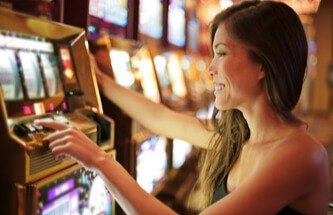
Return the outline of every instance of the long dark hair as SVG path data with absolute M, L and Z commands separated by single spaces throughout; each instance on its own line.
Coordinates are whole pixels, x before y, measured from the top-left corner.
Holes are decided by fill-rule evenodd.
M 265 74 L 266 91 L 269 100 L 279 117 L 283 120 L 297 124 L 303 123 L 293 115 L 292 111 L 299 99 L 301 92 L 307 61 L 307 52 L 308 50 L 306 36 L 301 22 L 298 16 L 290 7 L 283 3 L 270 1 L 246 1 L 228 8 L 216 15 L 211 26 L 211 44 L 213 44 L 213 40 L 218 27 L 223 23 L 228 33 L 233 39 L 242 44 L 247 48 L 249 58 L 261 64 Z M 199 185 L 203 192 L 203 197 L 200 208 L 204 208 L 211 204 L 212 197 L 216 186 L 224 180 L 235 162 L 238 158 L 243 144 L 250 137 L 250 129 L 241 111 L 232 108 L 232 110 L 223 111 L 220 118 L 216 117 L 218 110 L 214 110 L 213 121 L 215 129 L 215 134 L 210 143 L 208 148 L 201 158 L 202 169 L 199 179 Z

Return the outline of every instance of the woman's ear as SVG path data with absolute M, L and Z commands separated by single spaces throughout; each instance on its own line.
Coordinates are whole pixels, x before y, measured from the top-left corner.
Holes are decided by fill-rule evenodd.
M 260 80 L 264 78 L 265 78 L 265 71 L 262 65 L 260 65 L 260 72 L 259 70 L 258 80 Z

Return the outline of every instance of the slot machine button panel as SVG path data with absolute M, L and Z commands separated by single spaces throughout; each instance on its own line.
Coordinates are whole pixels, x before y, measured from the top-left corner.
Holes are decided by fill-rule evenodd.
M 14 133 L 18 136 L 20 137 L 24 137 L 28 135 L 30 132 L 30 130 L 25 124 L 21 123 L 17 123 L 19 124 L 15 124 L 13 128 Z
M 37 131 L 37 130 L 33 125 L 28 123 L 29 124 L 25 124 L 25 126 L 29 129 L 29 133 L 33 133 Z
M 33 126 L 36 130 L 38 132 L 42 132 L 44 129 L 44 127 L 39 125 L 32 124 L 31 126 Z

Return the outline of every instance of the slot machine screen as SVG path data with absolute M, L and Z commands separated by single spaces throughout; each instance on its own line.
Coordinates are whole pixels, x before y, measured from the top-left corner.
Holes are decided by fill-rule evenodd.
M 49 215 L 54 214 L 101 214 L 108 215 L 112 214 L 112 210 L 113 204 L 111 195 L 106 188 L 102 179 L 95 173 L 81 168 L 56 179 L 49 183 L 45 184 L 38 189 L 38 205 L 37 214 Z
M 136 76 L 140 81 L 143 91 L 144 96 L 149 99 L 156 102 L 160 102 L 160 95 L 158 86 L 157 81 L 157 79 L 152 58 L 149 51 L 147 47 L 142 47 L 135 56 L 132 57 L 132 65 Z
M 168 13 L 168 42 L 174 45 L 179 47 L 183 47 L 185 46 L 186 36 L 186 28 L 185 30 L 186 22 L 184 4 L 184 0 L 171 0 L 170 3 Z
M 183 98 L 187 96 L 187 91 L 185 83 L 185 81 L 182 69 L 181 68 L 180 61 L 178 55 L 175 53 L 171 53 L 168 58 L 167 68 L 168 74 L 170 78 L 172 89 L 173 93 L 177 96 L 181 98 Z
M 149 193 L 152 193 L 156 187 L 160 185 L 164 181 L 168 166 L 167 144 L 167 140 L 165 137 L 153 136 L 140 144 L 138 148 L 137 154 L 136 175 L 136 179 L 138 183 L 143 189 Z
M 199 33 L 200 24 L 197 18 L 196 17 L 192 17 L 188 22 L 188 27 L 187 25 L 188 33 L 188 41 L 187 39 L 188 45 L 187 44 L 188 48 L 189 49 L 193 51 L 198 51 L 199 47 L 199 37 L 200 31 Z
M 160 0 L 140 0 L 139 13 L 139 31 L 140 33 L 151 37 L 156 39 L 160 39 L 162 38 L 163 30 L 163 8 L 162 1 Z
M 89 5 L 89 14 L 96 17 L 101 18 L 101 19 L 104 18 L 104 12 L 105 4 L 105 0 L 90 0 Z
M 23 99 L 23 94 L 21 82 L 15 57 L 14 51 L 12 50 L 4 49 L 0 49 L 0 57 L 1 61 L 0 68 L 0 78 L 1 86 L 4 98 L 6 101 L 11 100 L 19 100 Z
M 77 82 L 77 78 L 73 68 L 70 52 L 67 46 L 61 46 L 60 49 L 60 54 L 61 62 L 63 69 L 64 82 L 70 84 L 76 84 Z
M 16 117 L 35 114 L 42 114 L 46 112 L 52 112 L 58 110 L 67 110 L 67 106 L 64 100 L 64 90 L 61 76 L 64 70 L 65 78 L 67 69 L 65 65 L 61 66 L 58 61 L 59 53 L 63 48 L 58 50 L 58 46 L 51 41 L 44 38 L 22 34 L 18 34 L 14 32 L 0 32 L 0 57 L 1 61 L 0 70 L 0 76 L 1 86 L 4 96 L 4 100 L 6 101 L 7 113 L 9 117 Z
M 165 98 L 167 98 L 171 96 L 172 94 L 172 88 L 170 79 L 168 75 L 167 68 L 167 59 L 166 57 L 161 55 L 158 55 L 154 57 L 154 62 L 157 74 L 158 79 L 160 84 L 162 96 Z
M 128 15 L 128 0 L 118 0 L 114 1 L 110 0 L 90 0 L 89 5 L 89 14 L 98 18 L 102 19 L 107 22 L 115 24 L 119 26 L 124 27 L 127 25 Z
M 44 88 L 40 70 L 36 53 L 23 51 L 20 51 L 18 54 L 20 59 L 24 77 L 27 89 L 28 96 L 31 100 L 32 99 L 44 98 L 45 96 Z
M 189 143 L 185 141 L 177 139 L 174 139 L 173 141 L 172 160 L 172 167 L 175 168 L 180 168 L 185 162 L 191 152 L 192 149 L 192 145 Z
M 125 87 L 129 89 L 135 89 L 137 83 L 135 83 L 136 81 L 134 74 L 132 69 L 131 60 L 129 53 L 125 51 L 114 49 L 113 48 L 110 52 L 111 64 L 113 69 L 116 82 Z
M 41 62 L 44 73 L 44 77 L 45 76 L 48 93 L 50 97 L 62 96 L 63 94 L 62 84 L 61 82 L 59 70 L 58 66 L 57 61 L 54 55 L 48 54 L 43 53 L 42 55 L 41 53 Z

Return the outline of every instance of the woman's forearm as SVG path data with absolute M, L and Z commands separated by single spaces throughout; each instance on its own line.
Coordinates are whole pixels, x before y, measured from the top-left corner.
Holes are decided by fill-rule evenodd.
M 164 123 L 162 118 L 166 115 L 167 116 L 172 115 L 172 111 L 162 105 L 146 99 L 143 95 L 139 93 L 125 88 L 114 82 L 115 81 L 108 77 L 106 77 L 100 82 L 100 86 L 103 93 L 107 98 L 128 114 L 132 118 L 136 120 L 146 127 L 152 131 L 157 128 L 161 127 L 161 123 Z M 155 132 L 160 133 L 164 131 L 153 131 Z M 161 119 L 158 123 L 156 119 Z
M 119 163 L 112 158 L 104 154 L 97 158 L 95 167 L 93 168 L 103 179 L 106 183 L 108 189 L 117 202 L 127 214 L 177 214 L 154 197 L 143 190 L 136 182 L 126 171 Z
M 128 90 L 117 84 L 109 77 L 100 73 L 104 77 L 99 77 L 99 81 L 100 87 L 105 96 L 109 99 L 129 115 L 129 116 L 137 121 L 145 127 L 155 133 L 161 135 L 171 138 L 175 138 L 182 139 L 200 147 L 206 148 L 209 141 L 212 135 L 212 132 L 207 130 L 204 124 L 195 117 L 179 113 L 169 109 L 163 105 L 151 101 L 147 99 L 142 95 L 134 91 Z

